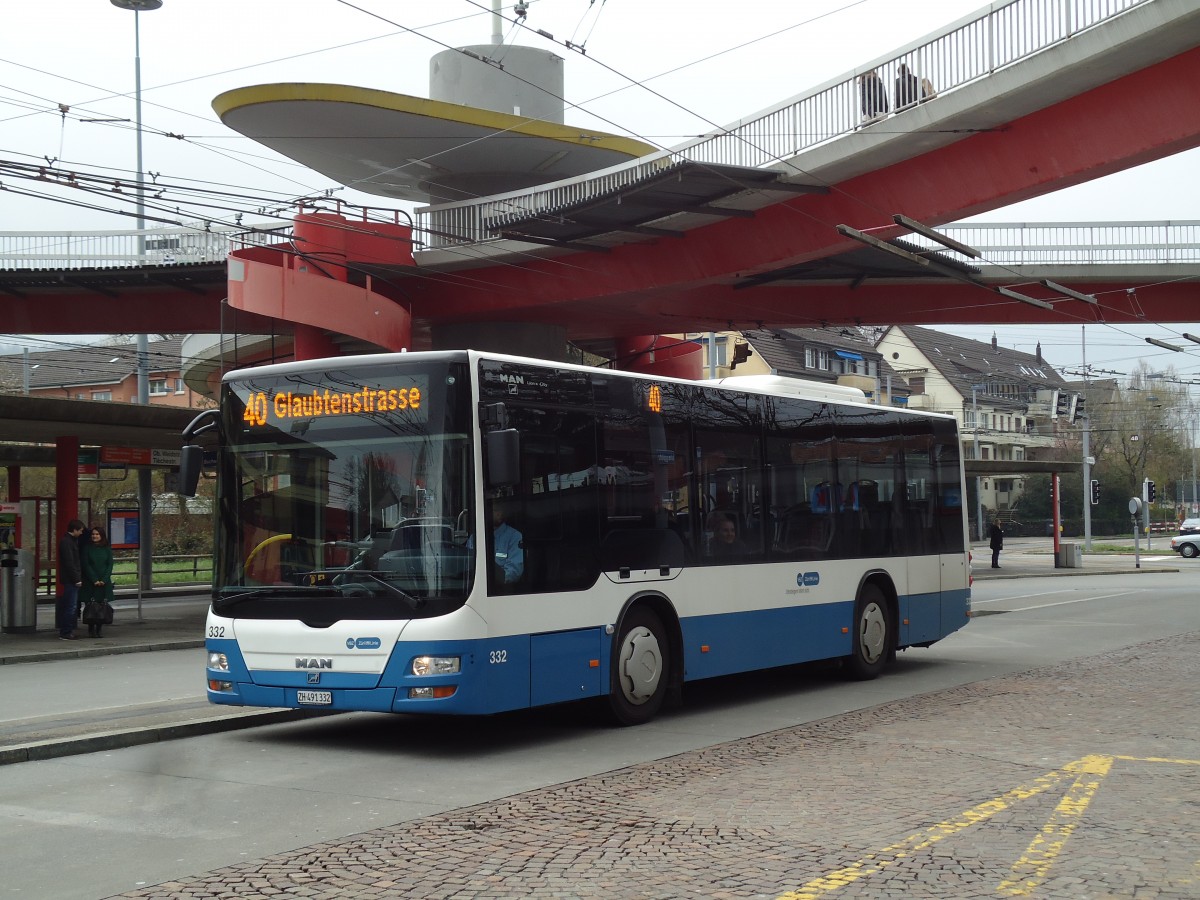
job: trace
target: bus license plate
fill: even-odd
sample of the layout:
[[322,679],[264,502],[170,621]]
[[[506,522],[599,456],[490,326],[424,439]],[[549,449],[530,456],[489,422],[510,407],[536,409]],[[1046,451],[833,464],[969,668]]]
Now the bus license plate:
[[321,691],[299,690],[297,693],[297,702],[301,704],[314,705],[331,705],[332,701],[332,691]]

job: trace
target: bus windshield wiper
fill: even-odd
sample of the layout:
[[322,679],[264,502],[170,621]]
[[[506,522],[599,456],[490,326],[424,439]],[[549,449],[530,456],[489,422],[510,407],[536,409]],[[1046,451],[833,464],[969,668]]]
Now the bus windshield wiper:
[[214,601],[214,606],[228,607],[250,600],[265,597],[306,595],[304,596],[321,595],[334,595],[341,593],[332,587],[322,586],[295,586],[274,585],[246,589],[235,593],[217,597]]
[[356,570],[354,573],[356,577],[361,575],[368,577],[379,584],[383,585],[406,602],[413,610],[417,610],[424,606],[425,602],[424,599],[417,597],[406,592],[389,581],[367,570]]

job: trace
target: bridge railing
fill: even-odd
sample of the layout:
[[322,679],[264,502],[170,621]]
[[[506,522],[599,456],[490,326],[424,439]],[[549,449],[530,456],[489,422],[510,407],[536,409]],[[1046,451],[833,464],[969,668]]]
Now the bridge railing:
[[[974,265],[1034,266],[1127,264],[1200,264],[1200,220],[1144,221],[950,224],[937,228],[940,233],[980,251],[982,259],[974,261]],[[938,246],[918,235],[904,239],[926,246]]]
[[[980,251],[983,257],[973,265],[1034,266],[1117,264],[1200,264],[1200,220],[949,224],[937,227],[939,232]],[[214,233],[152,230],[121,232],[0,232],[0,269],[62,269],[195,262],[218,262],[224,260],[228,251],[252,242],[275,243],[280,236],[239,232],[233,236]],[[938,244],[917,234],[905,237],[905,241],[938,249]],[[137,255],[139,237],[147,237],[145,256]]]
[[[919,84],[911,106],[962,86],[1041,51],[1150,0],[1008,0],[957,21],[930,36],[794,98],[717,132],[633,162],[549,185],[486,198],[437,205],[418,210],[418,246],[434,248],[495,240],[494,229],[536,214],[550,214],[579,202],[597,198],[683,161],[758,167],[773,165],[896,112],[893,87],[901,65],[906,65]],[[860,76],[872,70],[881,78],[889,108],[878,115],[866,115]]]
[[55,269],[124,267],[224,261],[230,251],[244,246],[279,242],[279,228],[272,235],[260,230],[159,228],[128,231],[66,232],[0,232],[0,269]]

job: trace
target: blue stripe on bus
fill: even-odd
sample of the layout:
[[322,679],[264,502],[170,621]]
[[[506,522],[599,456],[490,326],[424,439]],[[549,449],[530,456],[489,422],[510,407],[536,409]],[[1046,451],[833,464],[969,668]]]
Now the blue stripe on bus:
[[851,635],[841,631],[849,625],[853,612],[853,602],[692,617],[681,621],[683,638],[686,680],[700,679],[850,654]]
[[[462,641],[431,641],[418,644],[397,643],[382,675],[321,671],[319,684],[308,684],[306,671],[274,671],[268,674],[273,686],[254,684],[235,640],[208,640],[206,649],[227,654],[230,672],[207,671],[207,678],[233,682],[232,692],[207,692],[212,703],[297,707],[297,689],[330,690],[334,702],[326,709],[459,714],[487,714],[604,695],[608,691],[612,639],[600,628]],[[848,655],[852,648],[853,601],[837,603],[691,617],[681,621],[686,681]],[[899,597],[899,645],[934,641],[966,624],[970,591],[962,590]],[[416,676],[411,671],[414,656],[459,656],[462,666],[458,675]],[[458,689],[451,698],[409,699],[410,688],[453,684]]]

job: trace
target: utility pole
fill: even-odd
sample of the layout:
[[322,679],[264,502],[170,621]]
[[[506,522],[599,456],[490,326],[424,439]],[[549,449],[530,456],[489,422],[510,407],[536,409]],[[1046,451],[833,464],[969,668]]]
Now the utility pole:
[[1092,548],[1091,501],[1091,466],[1094,461],[1090,453],[1090,444],[1089,393],[1088,370],[1086,360],[1086,325],[1081,325],[1081,334],[1082,368],[1084,375],[1084,394],[1085,412],[1081,418],[1082,426],[1082,475],[1084,542],[1084,549],[1090,552]]
[[[977,461],[980,459],[980,451],[978,435],[980,426],[980,421],[978,399],[978,390],[987,386],[982,384],[973,384],[971,388],[972,394],[972,404],[974,412],[973,445],[973,459]],[[976,479],[977,519],[977,533],[981,541],[984,535],[984,526],[982,496],[982,477],[977,474]]]
[[[140,12],[160,9],[163,0],[109,0],[117,8],[134,12],[135,34],[135,114],[137,182],[136,194],[139,264],[145,265],[146,246],[145,225],[145,191],[142,141],[143,137],[140,50]],[[138,572],[139,622],[141,618],[141,591],[151,589],[153,547],[151,470],[142,466],[137,472],[139,516],[139,556]],[[148,335],[141,333],[137,335],[137,403],[149,405],[149,388]]]

